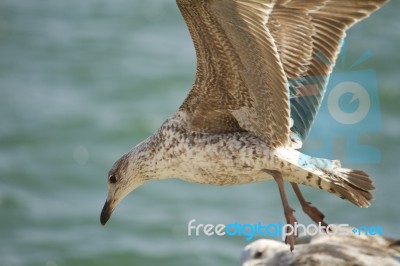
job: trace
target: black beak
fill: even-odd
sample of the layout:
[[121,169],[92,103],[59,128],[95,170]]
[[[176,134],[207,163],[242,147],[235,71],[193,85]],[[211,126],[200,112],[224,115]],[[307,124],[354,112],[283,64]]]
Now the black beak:
[[114,208],[109,200],[108,199],[105,203],[100,216],[100,221],[102,225],[105,225],[111,216],[112,213]]

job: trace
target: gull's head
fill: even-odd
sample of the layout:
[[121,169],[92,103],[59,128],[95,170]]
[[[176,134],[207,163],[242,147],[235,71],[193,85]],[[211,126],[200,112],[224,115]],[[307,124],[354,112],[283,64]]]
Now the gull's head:
[[141,170],[143,168],[143,164],[140,163],[141,159],[140,153],[136,147],[116,161],[108,173],[108,177],[107,181],[108,185],[108,196],[101,213],[100,218],[101,225],[105,225],[111,216],[112,213],[121,200],[126,196],[132,191],[143,184],[148,179],[143,174]]
[[246,246],[242,252],[241,257],[241,266],[256,266],[275,265],[279,265],[274,263],[276,258],[274,257],[278,254],[285,252],[290,253],[288,246],[283,243],[274,240],[266,239],[260,239],[253,242]]

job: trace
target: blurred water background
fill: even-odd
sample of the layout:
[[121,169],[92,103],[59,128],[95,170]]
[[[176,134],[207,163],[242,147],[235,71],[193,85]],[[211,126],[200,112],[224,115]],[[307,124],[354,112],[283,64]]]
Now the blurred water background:
[[[84,0],[0,0],[0,265],[86,265],[238,265],[240,251],[248,243],[243,237],[187,237],[187,224],[192,218],[201,223],[227,223],[238,221],[244,223],[284,221],[280,198],[274,182],[232,187],[215,187],[191,184],[176,180],[152,182],[138,189],[122,202],[105,228],[99,224],[99,215],[106,196],[107,171],[118,157],[158,128],[179,106],[191,86],[195,69],[195,55],[189,35],[174,1],[158,0]],[[347,58],[350,66],[364,51],[371,49],[373,56],[357,69],[371,68],[376,70],[380,98],[382,130],[363,136],[362,141],[378,148],[381,153],[381,162],[372,164],[345,165],[365,169],[373,176],[377,188],[372,206],[368,209],[360,209],[331,195],[312,189],[305,189],[306,197],[325,212],[328,222],[384,227],[384,235],[400,238],[400,176],[400,106],[399,70],[400,24],[398,13],[400,2],[395,0],[349,32]],[[289,193],[290,200],[297,211],[299,221],[307,224],[312,222],[302,213],[293,193]],[[315,131],[324,129],[315,124]]]

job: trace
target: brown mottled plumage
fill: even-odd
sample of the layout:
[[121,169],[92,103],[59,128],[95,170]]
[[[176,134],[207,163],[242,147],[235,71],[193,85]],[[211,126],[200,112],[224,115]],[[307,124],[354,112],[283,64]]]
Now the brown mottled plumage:
[[[305,139],[320,105],[328,77],[338,54],[341,42],[348,28],[380,7],[386,0],[227,0],[176,0],[190,31],[197,54],[197,71],[192,90],[174,116],[166,121],[160,129],[117,161],[109,172],[109,194],[101,215],[101,223],[105,224],[116,206],[128,193],[148,180],[178,177],[190,182],[218,185],[230,185],[257,182],[274,178],[279,188],[287,221],[292,224],[296,220],[286,198],[283,180],[289,180],[305,212],[316,222],[325,223],[323,214],[304,199],[297,184],[304,184],[333,193],[361,207],[368,207],[373,196],[368,192],[374,188],[368,175],[362,171],[341,168],[339,162],[318,158],[313,158],[296,151]],[[292,248],[295,236],[286,239]]]
[[278,241],[267,239],[260,239],[253,242],[246,246],[241,255],[241,266],[279,266],[283,265],[300,266],[316,265],[323,266],[400,266],[399,255],[400,257],[400,246],[399,241],[390,239],[377,235],[373,236],[362,233],[360,235],[352,233],[352,228],[343,228],[347,230],[347,235],[327,235],[319,234],[312,237],[306,236],[299,239],[301,243],[296,243],[295,250],[290,252],[285,244]]

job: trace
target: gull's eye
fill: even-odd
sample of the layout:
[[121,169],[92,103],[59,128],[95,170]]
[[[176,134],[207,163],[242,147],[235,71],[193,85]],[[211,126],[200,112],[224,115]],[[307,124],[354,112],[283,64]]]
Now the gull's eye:
[[115,175],[111,175],[110,177],[109,175],[109,183],[116,183],[117,181],[117,179]]
[[261,251],[258,251],[254,254],[254,258],[257,259],[261,258],[263,254]]

